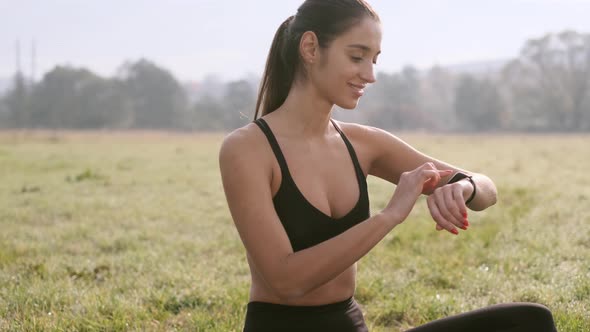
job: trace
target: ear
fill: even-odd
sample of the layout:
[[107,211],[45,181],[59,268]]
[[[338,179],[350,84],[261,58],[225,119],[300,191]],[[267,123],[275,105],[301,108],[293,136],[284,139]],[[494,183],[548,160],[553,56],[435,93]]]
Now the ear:
[[319,53],[319,44],[318,39],[315,33],[311,31],[306,31],[302,36],[300,40],[299,50],[303,60],[305,64],[312,64],[318,61]]

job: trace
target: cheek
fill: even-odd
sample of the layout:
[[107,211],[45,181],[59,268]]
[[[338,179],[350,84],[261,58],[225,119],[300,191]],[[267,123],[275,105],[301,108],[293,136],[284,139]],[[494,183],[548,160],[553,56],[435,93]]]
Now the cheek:
[[314,80],[322,94],[326,96],[330,99],[337,99],[341,98],[342,94],[346,92],[348,87],[348,82],[354,81],[355,78],[358,72],[358,66],[350,61],[346,56],[332,56],[324,63],[319,67],[315,74]]
[[331,70],[327,70],[320,77],[324,93],[328,95],[332,98],[334,98],[341,94],[347,85],[347,80],[346,73],[341,70],[342,69],[338,70],[338,68],[332,68]]
[[344,56],[339,58],[338,57],[337,61],[334,61],[334,66],[333,68],[338,72],[340,76],[344,77],[349,78],[354,75],[354,74],[358,69],[358,65],[351,61],[348,57]]
[[342,75],[341,71],[339,71],[337,67],[331,63],[322,67],[317,71],[316,76],[316,82],[320,84],[317,85],[325,92],[332,90],[337,86],[342,79]]
[[322,74],[321,79],[323,79],[325,83],[329,84],[335,88],[341,88],[354,78],[356,70],[354,64],[343,62],[337,62],[335,61],[329,65],[331,66],[327,66]]

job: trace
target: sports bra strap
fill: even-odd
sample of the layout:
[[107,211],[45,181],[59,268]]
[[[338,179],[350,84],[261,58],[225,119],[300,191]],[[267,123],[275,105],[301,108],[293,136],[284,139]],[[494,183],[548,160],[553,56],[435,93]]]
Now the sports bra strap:
[[[259,118],[254,121],[260,128],[263,132],[267,138],[278,162],[281,169],[281,173],[285,176],[290,177],[290,173],[287,164],[286,160],[274,135],[267,122],[263,118]],[[365,182],[360,180],[366,178],[363,172],[354,149],[352,145],[346,136],[340,128],[333,119],[329,119],[342,138],[351,157],[359,183],[363,184]]]
[[341,136],[351,156],[358,177],[361,179],[365,177],[359,162],[355,151],[352,145],[346,136],[341,129],[336,123],[333,119],[330,119],[333,125],[339,133]]
[[289,174],[288,168],[286,160],[274,135],[267,123],[263,118],[258,118],[255,122],[260,128],[266,136],[273,151],[281,169],[281,174],[285,175]]

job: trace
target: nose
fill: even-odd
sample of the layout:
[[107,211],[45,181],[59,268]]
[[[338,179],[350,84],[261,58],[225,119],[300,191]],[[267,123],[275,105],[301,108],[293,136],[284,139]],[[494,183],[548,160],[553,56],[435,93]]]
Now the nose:
[[374,65],[373,63],[372,63],[367,64],[363,69],[363,70],[360,75],[363,80],[368,83],[372,83],[376,82],[376,80],[374,72]]

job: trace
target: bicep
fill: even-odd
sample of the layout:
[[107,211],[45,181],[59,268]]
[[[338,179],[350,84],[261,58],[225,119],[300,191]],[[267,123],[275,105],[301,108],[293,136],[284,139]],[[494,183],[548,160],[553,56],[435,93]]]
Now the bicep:
[[[373,158],[369,174],[379,177],[393,183],[397,184],[402,173],[408,171],[410,171],[428,162],[433,162],[437,169],[444,170],[449,169],[455,171],[468,172],[455,166],[422,153],[399,138],[385,131],[378,129],[372,129],[370,138],[373,142],[372,146],[374,151],[372,152]],[[440,180],[439,185],[446,183],[447,177]]]
[[245,247],[253,262],[265,279],[271,278],[278,273],[277,269],[287,256],[293,251],[286,233],[280,222],[272,203],[272,195],[270,185],[270,177],[260,164],[260,159],[236,147],[227,147],[225,143],[220,152],[220,167],[223,185],[229,209],[238,232]]

